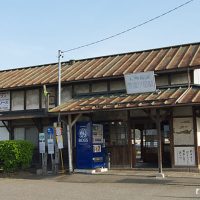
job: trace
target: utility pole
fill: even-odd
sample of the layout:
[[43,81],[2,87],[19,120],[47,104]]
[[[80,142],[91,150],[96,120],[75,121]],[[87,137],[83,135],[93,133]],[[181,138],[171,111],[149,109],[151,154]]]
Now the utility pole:
[[61,63],[62,51],[60,50],[58,50],[58,107],[61,103]]

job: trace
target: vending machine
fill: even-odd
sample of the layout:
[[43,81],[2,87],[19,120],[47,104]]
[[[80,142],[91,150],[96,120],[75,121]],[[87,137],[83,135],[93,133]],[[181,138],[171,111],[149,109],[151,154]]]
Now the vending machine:
[[77,122],[76,125],[76,168],[79,169],[90,169],[103,168],[106,166],[105,147],[105,142],[103,136],[103,125],[99,124],[95,124],[90,121],[86,121],[88,122]]

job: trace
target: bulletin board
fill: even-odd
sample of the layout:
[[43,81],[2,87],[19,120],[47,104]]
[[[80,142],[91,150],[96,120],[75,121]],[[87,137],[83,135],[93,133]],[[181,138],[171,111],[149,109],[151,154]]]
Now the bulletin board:
[[195,166],[195,148],[193,147],[174,147],[174,154],[175,162],[175,166]]

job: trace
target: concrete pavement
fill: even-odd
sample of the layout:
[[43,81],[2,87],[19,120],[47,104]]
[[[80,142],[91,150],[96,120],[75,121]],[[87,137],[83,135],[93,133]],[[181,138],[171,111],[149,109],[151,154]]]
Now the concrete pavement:
[[[155,179],[155,172],[149,171],[137,172],[129,171],[112,170],[105,174],[95,175],[78,174],[40,177],[32,174],[28,174],[24,173],[12,176],[9,178],[0,178],[0,199],[5,200],[58,200],[63,200],[67,199],[74,200],[101,200],[103,199],[108,200],[112,199],[117,200],[141,200],[146,199],[150,200],[153,199],[157,200],[164,199],[162,200],[175,199],[200,199],[200,175],[196,173],[176,172],[168,172],[166,179]],[[198,194],[196,195],[196,188]]]

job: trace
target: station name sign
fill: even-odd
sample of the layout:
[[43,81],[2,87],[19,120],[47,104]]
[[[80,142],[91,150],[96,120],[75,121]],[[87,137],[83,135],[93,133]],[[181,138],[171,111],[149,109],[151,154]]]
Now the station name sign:
[[125,74],[124,76],[126,88],[127,94],[141,93],[150,92],[155,92],[156,90],[155,75],[153,71],[149,71],[147,72],[135,73],[129,74]]

